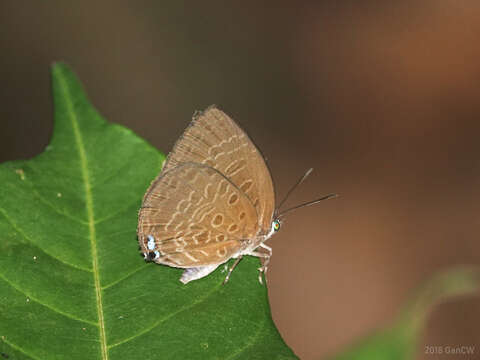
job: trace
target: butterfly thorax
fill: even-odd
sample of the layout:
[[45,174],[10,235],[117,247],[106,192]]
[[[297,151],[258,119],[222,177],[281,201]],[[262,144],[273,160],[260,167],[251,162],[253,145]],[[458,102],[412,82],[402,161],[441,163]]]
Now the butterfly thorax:
[[280,228],[280,222],[275,219],[272,223],[271,229],[266,234],[262,234],[258,235],[252,239],[247,239],[243,241],[242,251],[240,251],[238,255],[249,255],[275,234]]

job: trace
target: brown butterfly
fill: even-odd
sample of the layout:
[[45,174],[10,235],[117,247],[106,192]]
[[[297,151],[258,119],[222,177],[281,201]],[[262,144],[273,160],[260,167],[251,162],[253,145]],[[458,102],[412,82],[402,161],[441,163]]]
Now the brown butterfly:
[[166,265],[185,269],[180,279],[183,284],[204,277],[232,258],[236,259],[225,279],[224,284],[244,254],[265,259],[260,269],[258,281],[262,282],[261,273],[266,273],[273,249],[263,243],[280,229],[280,218],[286,213],[299,207],[311,205],[336,195],[331,194],[316,200],[296,206],[279,213],[278,209],[295,187],[305,179],[312,169],[307,172],[288,193],[276,210],[273,182],[269,170],[261,153],[243,130],[228,116],[216,107],[212,106],[203,112],[195,114],[191,123],[177,142],[168,157],[161,172],[146,192],[139,214],[137,233],[141,250],[146,260]]

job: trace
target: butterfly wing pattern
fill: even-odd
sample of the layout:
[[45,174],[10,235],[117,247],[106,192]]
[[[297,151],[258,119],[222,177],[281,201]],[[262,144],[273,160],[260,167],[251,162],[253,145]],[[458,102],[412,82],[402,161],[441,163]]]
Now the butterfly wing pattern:
[[160,174],[153,182],[145,194],[140,212],[137,232],[140,247],[146,259],[162,264],[186,269],[180,280],[185,283],[207,275],[232,257],[237,258],[245,254],[259,256],[255,249],[272,235],[272,220],[275,204],[273,182],[269,171],[262,155],[244,131],[239,128],[231,118],[215,107],[209,107],[206,111],[195,115],[191,123],[177,142],[168,157]]

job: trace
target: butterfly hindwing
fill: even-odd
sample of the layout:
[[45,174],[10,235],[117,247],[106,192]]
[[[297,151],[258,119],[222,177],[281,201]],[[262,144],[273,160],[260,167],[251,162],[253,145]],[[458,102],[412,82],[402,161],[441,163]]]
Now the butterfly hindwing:
[[[246,245],[245,241],[255,238],[260,229],[255,208],[247,196],[218,171],[206,165],[191,163],[183,163],[171,169],[164,170],[152,184],[146,194],[139,214],[138,237],[142,252],[158,251],[159,255],[154,261],[168,265],[186,268],[222,263],[234,255]],[[155,249],[148,248],[148,235],[154,236]]]

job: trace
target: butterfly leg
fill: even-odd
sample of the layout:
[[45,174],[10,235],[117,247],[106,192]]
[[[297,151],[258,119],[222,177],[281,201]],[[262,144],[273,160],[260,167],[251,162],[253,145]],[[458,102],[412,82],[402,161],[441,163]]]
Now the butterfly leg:
[[268,257],[265,257],[265,260],[263,265],[259,270],[264,272],[265,276],[266,274],[268,269],[268,265],[273,252],[271,247],[268,246],[263,243],[261,243],[259,247],[260,247],[268,251]]
[[[266,271],[268,268],[268,264],[270,260],[271,253],[268,254],[260,252],[254,251],[253,251],[248,255],[254,256],[265,259],[264,262],[264,263],[259,269],[258,267],[259,273],[259,281],[263,286],[262,273],[266,273]],[[270,250],[271,252],[271,247]]]
[[231,274],[234,269],[238,264],[242,258],[241,254],[235,261],[231,268],[229,270],[222,284],[223,286],[229,279]]
[[272,248],[268,246],[263,243],[262,243],[258,246],[260,247],[267,250],[270,257],[272,256]]

